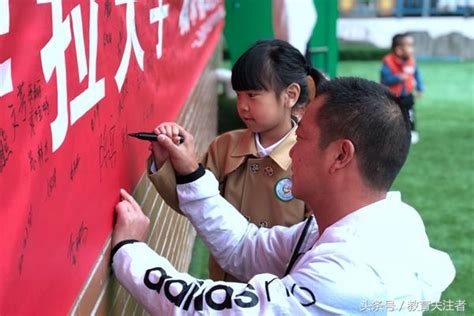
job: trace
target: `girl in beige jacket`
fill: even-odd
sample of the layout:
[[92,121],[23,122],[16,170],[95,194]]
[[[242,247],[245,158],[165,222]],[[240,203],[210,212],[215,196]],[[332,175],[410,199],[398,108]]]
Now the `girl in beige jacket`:
[[[207,152],[201,161],[204,167],[212,171],[220,183],[220,193],[251,222],[262,227],[271,227],[277,225],[289,226],[302,221],[310,212],[300,200],[294,198],[291,192],[291,163],[289,152],[296,141],[295,132],[298,118],[304,113],[304,109],[309,100],[315,97],[318,85],[326,79],[323,74],[308,65],[304,56],[295,48],[286,42],[279,40],[266,40],[257,42],[238,59],[232,70],[232,86],[237,94],[237,108],[240,117],[248,129],[231,131],[219,136],[211,143]],[[157,143],[153,142],[150,163],[150,179],[164,200],[174,209],[181,213],[177,202],[175,176],[164,152]],[[214,280],[236,281],[236,279],[221,269],[212,257],[209,257],[209,277]],[[156,134],[167,133],[173,128],[173,123],[163,123],[154,130]]]

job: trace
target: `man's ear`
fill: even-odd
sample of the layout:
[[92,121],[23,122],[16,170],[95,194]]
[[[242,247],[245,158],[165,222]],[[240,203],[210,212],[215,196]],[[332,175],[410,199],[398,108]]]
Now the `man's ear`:
[[299,98],[301,91],[301,87],[296,83],[291,83],[285,90],[286,97],[286,101],[285,105],[289,106],[291,109],[296,104]]
[[344,168],[354,159],[355,153],[355,147],[351,140],[343,139],[338,141],[333,144],[334,148],[334,159],[333,163],[330,168],[330,173],[333,173],[339,170]]

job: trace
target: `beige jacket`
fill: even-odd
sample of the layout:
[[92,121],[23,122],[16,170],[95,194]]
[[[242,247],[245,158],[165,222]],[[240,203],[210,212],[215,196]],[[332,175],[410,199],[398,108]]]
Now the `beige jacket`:
[[[247,129],[237,130],[225,133],[214,140],[202,160],[204,167],[212,171],[219,182],[221,194],[250,221],[259,226],[270,227],[277,225],[290,226],[303,220],[306,216],[312,214],[305,207],[303,202],[292,197],[291,190],[291,160],[289,156],[289,151],[296,141],[295,127],[282,143],[277,146],[269,156],[262,158],[258,157],[254,133]],[[149,175],[150,179],[164,200],[174,209],[180,213],[176,192],[176,185],[174,172],[170,164],[166,163],[158,172]],[[237,281],[230,275],[225,273],[217,264],[211,256],[209,262],[209,275],[211,279],[216,280]]]

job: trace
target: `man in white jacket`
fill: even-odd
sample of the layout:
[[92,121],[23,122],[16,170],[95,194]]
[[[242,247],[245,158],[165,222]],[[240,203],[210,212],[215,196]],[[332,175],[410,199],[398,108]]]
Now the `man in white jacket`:
[[[314,217],[291,227],[259,228],[250,223],[219,194],[217,181],[212,174],[199,166],[194,152],[193,137],[181,127],[172,123],[162,124],[157,140],[167,154],[177,174],[177,190],[181,208],[222,267],[246,283],[230,283],[196,279],[188,274],[176,271],[170,263],[143,243],[148,227],[148,220],[131,196],[122,190],[123,201],[116,205],[117,220],[112,239],[112,265],[119,282],[153,315],[185,314],[262,315],[348,315],[420,314],[433,302],[439,300],[441,294],[453,280],[455,273],[453,265],[448,255],[430,247],[423,223],[416,210],[387,192],[406,159],[410,144],[410,130],[408,118],[391,94],[377,83],[355,78],[339,78],[326,83],[318,90],[318,96],[309,106],[297,130],[298,139],[290,154],[293,162],[292,193],[304,201],[314,210]],[[184,135],[184,144],[176,145],[172,140]]]

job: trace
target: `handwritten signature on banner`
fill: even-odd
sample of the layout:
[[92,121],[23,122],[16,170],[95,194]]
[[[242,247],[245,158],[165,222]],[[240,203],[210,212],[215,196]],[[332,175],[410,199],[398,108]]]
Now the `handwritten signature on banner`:
[[[40,51],[41,64],[44,78],[48,84],[56,73],[57,97],[57,111],[56,118],[50,123],[51,135],[51,149],[53,153],[64,143],[69,126],[73,125],[104,98],[106,93],[105,89],[107,77],[97,78],[99,6],[94,0],[89,1],[89,21],[83,21],[81,4],[77,5],[63,17],[63,3],[59,0],[37,0],[37,6],[51,4],[52,36]],[[14,139],[17,128],[28,119],[31,133],[35,133],[34,124],[49,116],[49,105],[51,101],[46,99],[28,113],[32,113],[27,119],[26,101],[41,97],[41,86],[38,81],[14,83],[12,79],[12,69],[15,62],[14,55],[4,60],[0,60],[0,98],[16,90],[19,103],[16,107],[11,103],[7,106],[11,112]],[[197,48],[203,45],[213,28],[225,15],[223,7],[215,10],[223,2],[219,0],[183,0],[179,15],[179,29],[181,37],[186,34],[200,21],[206,20],[195,32],[195,40],[191,43],[190,48]],[[117,91],[121,92],[124,87],[132,53],[141,71],[144,71],[144,51],[138,39],[135,17],[135,0],[105,0],[104,5],[106,19],[112,15],[112,6],[125,6],[126,10],[125,19],[126,37],[121,59],[114,76]],[[157,0],[157,5],[149,9],[149,25],[157,28],[156,51],[156,60],[162,59],[163,54],[163,33],[170,10],[170,1]],[[70,97],[68,89],[68,78],[66,63],[66,51],[72,44],[75,50],[79,82],[83,82],[87,76],[87,87],[77,95]],[[10,5],[14,1],[0,0],[0,37],[11,32]],[[102,37],[104,45],[112,43],[112,34],[104,33]],[[9,155],[7,144],[2,142],[3,164]],[[84,22],[88,25],[89,34],[85,34]],[[85,45],[87,39],[88,54],[86,54]]]
[[142,176],[147,153],[143,142],[129,142],[128,132],[149,128],[162,121],[175,119],[208,64],[221,35],[225,13],[223,0],[0,0],[0,196],[5,204],[0,212],[6,224],[0,231],[0,238],[10,241],[4,245],[0,262],[0,315],[31,315],[39,311],[47,315],[66,314],[76,298],[113,228],[113,207],[118,199],[118,187],[133,188]]

